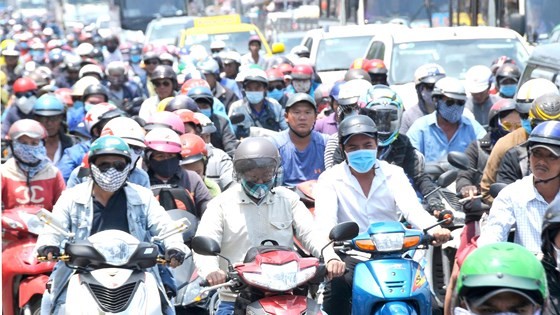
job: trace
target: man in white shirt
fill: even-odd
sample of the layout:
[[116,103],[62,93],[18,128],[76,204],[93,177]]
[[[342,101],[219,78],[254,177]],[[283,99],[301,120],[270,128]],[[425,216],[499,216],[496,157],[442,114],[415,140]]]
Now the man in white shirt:
[[260,52],[262,45],[262,41],[258,35],[253,35],[249,38],[248,45],[249,52],[245,54],[241,57],[241,65],[251,65],[255,64],[259,66],[263,71],[266,67],[266,59],[262,56]]
[[[372,119],[364,115],[355,115],[345,119],[339,126],[339,138],[345,157],[346,163],[341,163],[330,168],[321,175],[314,189],[316,203],[315,214],[316,225],[324,229],[325,236],[331,228],[339,222],[352,221],[358,223],[361,232],[365,232],[371,223],[383,221],[398,221],[400,213],[416,228],[426,228],[436,223],[436,219],[426,212],[418,200],[414,191],[402,168],[389,164],[384,161],[377,161],[377,129]],[[325,293],[323,310],[329,314],[350,314],[351,304],[353,269],[360,260],[346,255],[343,259],[350,271],[346,273],[344,277],[334,279],[328,283]],[[436,244],[440,244],[449,240],[450,234],[449,230],[437,227],[429,232],[434,236]]]

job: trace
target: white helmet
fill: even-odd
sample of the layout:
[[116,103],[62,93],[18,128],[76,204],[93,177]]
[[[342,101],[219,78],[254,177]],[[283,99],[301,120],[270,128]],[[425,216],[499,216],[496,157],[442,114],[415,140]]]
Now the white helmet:
[[91,134],[91,131],[96,124],[100,121],[100,117],[107,112],[118,108],[116,106],[108,103],[98,103],[100,104],[93,105],[87,112],[84,119],[87,131]]
[[79,74],[79,78],[83,78],[86,75],[90,73],[94,73],[98,75],[99,75],[99,77],[103,78],[103,72],[100,66],[93,64],[86,64],[80,69]]
[[461,81],[455,78],[449,77],[444,77],[436,82],[434,88],[432,95],[433,96],[443,95],[449,98],[466,101],[467,99],[465,89]]
[[127,144],[145,148],[146,146],[144,142],[145,138],[145,131],[134,119],[126,117],[117,117],[110,120],[104,127],[101,133],[101,136],[108,135],[112,135],[117,136],[123,139]]
[[444,71],[443,67],[435,63],[428,63],[430,64],[425,64],[419,67],[415,70],[414,77],[414,82],[416,86],[423,83],[428,84],[433,84],[440,79],[446,76],[445,69]]
[[92,54],[94,50],[94,46],[92,44],[88,43],[82,43],[78,45],[79,46],[75,49],[75,53],[81,56],[85,56],[90,55]]
[[91,85],[100,84],[99,80],[92,76],[85,76],[77,81],[72,87],[72,90],[71,95],[77,97],[82,97],[85,90],[85,89]]
[[473,94],[480,93],[484,91],[489,89],[491,84],[492,78],[492,73],[489,67],[482,65],[475,65],[469,69],[466,73],[465,80],[465,88],[469,93]]
[[231,61],[238,63],[236,64],[241,64],[241,56],[239,52],[233,51],[223,51],[219,53],[220,58],[221,58],[223,63],[228,63]]
[[545,94],[552,93],[558,95],[560,94],[557,86],[552,82],[546,79],[542,78],[536,78],[530,80],[526,82],[519,88],[515,97],[516,106],[516,110],[520,113],[525,114],[529,113],[533,100]]
[[365,104],[365,99],[367,95],[368,90],[372,87],[371,83],[366,80],[362,79],[356,79],[344,83],[340,86],[340,90],[338,96],[338,103],[342,106],[356,104],[362,99]]
[[199,112],[195,112],[193,117],[199,121],[202,128],[202,130],[201,134],[210,134],[214,132],[217,130],[215,126],[211,120],[205,115]]

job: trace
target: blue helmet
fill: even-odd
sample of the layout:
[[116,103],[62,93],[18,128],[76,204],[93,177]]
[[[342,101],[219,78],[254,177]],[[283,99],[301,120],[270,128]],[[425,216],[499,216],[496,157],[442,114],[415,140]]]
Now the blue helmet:
[[214,101],[214,98],[210,88],[202,86],[198,86],[191,89],[190,89],[187,95],[188,96],[194,100],[197,101],[202,100],[200,101],[205,101],[211,105],[213,105]]
[[45,94],[38,98],[33,107],[33,114],[40,116],[55,116],[64,114],[65,109],[64,105],[60,99],[55,96],[51,94]]
[[338,81],[336,82],[335,82],[331,89],[330,93],[329,94],[330,97],[335,100],[338,101],[338,97],[340,89],[340,86],[345,82],[343,81]]
[[537,125],[532,131],[527,141],[528,143],[528,149],[536,145],[551,145],[560,147],[560,121],[546,121]]

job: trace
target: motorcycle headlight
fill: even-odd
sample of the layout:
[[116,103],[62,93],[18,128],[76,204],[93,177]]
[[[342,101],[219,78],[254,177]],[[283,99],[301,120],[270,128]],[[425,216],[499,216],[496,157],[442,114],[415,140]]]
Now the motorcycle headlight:
[[261,264],[261,273],[250,273],[246,272],[242,274],[243,278],[247,281],[255,285],[275,291],[288,291],[307,281],[315,275],[317,268],[314,266],[304,269],[300,271],[296,261],[285,264],[281,265]]
[[123,265],[127,263],[130,257],[137,247],[137,243],[132,243],[132,244],[125,239],[117,237],[114,237],[115,235],[106,234],[92,242],[93,247],[101,254],[104,256],[106,263],[115,266],[119,266]]
[[404,233],[382,233],[378,234],[371,235],[372,240],[375,245],[376,249],[381,252],[385,252],[401,250],[403,247],[404,237]]

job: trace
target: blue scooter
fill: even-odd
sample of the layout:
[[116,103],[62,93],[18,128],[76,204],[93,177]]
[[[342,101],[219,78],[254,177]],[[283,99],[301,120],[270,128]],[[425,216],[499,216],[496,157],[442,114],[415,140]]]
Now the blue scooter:
[[405,228],[400,222],[380,222],[371,224],[366,232],[361,233],[349,242],[345,242],[344,249],[371,254],[371,258],[356,265],[354,272],[352,293],[352,314],[416,314],[425,315],[432,314],[432,298],[430,287],[421,265],[412,259],[414,252],[417,248],[425,248],[432,242],[433,238],[425,232],[438,225],[450,222],[453,214],[445,213],[437,224],[423,231]]

